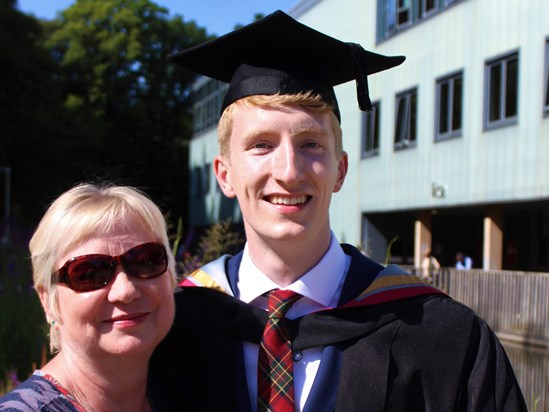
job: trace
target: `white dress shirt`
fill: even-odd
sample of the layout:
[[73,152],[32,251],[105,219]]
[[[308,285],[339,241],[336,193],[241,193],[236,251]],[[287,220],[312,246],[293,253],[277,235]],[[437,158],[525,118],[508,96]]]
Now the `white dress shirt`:
[[[331,242],[327,252],[318,264],[285,289],[294,291],[304,296],[290,308],[287,314],[287,319],[293,319],[318,310],[335,307],[339,299],[346,273],[350,264],[351,258],[344,253],[335,236],[331,232]],[[251,259],[246,243],[239,271],[237,286],[237,297],[243,301],[264,309],[268,311],[268,299],[262,295],[268,291],[281,288],[257,268]],[[322,348],[307,349],[301,354],[294,353],[294,376],[295,410],[301,412],[309,394],[321,361]],[[252,405],[252,410],[256,412],[257,386],[257,369],[259,345],[244,341],[244,358],[249,395]]]

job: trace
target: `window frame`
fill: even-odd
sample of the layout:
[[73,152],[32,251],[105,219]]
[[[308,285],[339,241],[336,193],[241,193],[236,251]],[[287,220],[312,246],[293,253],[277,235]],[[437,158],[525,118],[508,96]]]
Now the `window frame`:
[[544,76],[543,101],[543,114],[545,117],[549,117],[549,36],[545,40],[545,65]]
[[[463,132],[464,80],[464,71],[460,70],[436,79],[435,86],[435,119],[434,141],[441,141],[462,136]],[[446,122],[448,126],[445,132],[441,132],[440,128],[441,111],[444,106],[442,104],[442,87],[447,84],[449,85],[448,99],[446,109]],[[461,87],[459,101],[460,105],[459,112],[459,121],[460,127],[456,129],[453,128],[455,121],[454,117],[455,113],[454,107],[456,102],[455,97],[456,81],[461,80]]]
[[[519,100],[519,86],[520,64],[520,58],[518,50],[516,50],[494,58],[490,59],[485,62],[484,84],[484,126],[485,130],[489,130],[510,125],[518,124]],[[514,114],[509,116],[506,113],[509,100],[508,92],[509,64],[512,61],[516,61],[514,100]],[[499,80],[498,95],[498,106],[497,110],[498,118],[492,120],[494,91],[492,90],[493,80]],[[499,74],[500,78],[492,79],[496,75],[494,71],[495,67],[500,67]]]
[[[418,104],[418,88],[417,86],[398,93],[395,97],[395,112],[394,133],[393,146],[395,151],[415,147],[417,143]],[[399,127],[400,123],[400,113],[401,102],[404,102],[405,106],[404,121],[404,127]]]
[[379,155],[380,133],[380,111],[381,105],[380,101],[372,102],[372,111],[362,112],[361,150],[361,157],[362,159]]

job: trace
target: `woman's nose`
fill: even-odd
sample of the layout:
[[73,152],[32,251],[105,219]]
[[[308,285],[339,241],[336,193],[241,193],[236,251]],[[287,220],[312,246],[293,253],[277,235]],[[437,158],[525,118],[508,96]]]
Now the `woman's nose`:
[[120,265],[116,268],[117,272],[113,281],[109,289],[108,299],[112,302],[117,301],[125,303],[129,303],[136,299],[140,296],[140,291],[136,283],[139,279],[129,276]]

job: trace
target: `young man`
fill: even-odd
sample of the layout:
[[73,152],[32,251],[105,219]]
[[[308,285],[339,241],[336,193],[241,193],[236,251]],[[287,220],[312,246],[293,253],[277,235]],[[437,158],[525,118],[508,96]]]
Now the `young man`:
[[[356,79],[360,107],[370,108],[366,76],[402,63],[403,57],[389,57],[367,52],[358,45],[341,42],[301,24],[279,11],[264,19],[205,44],[171,56],[170,61],[200,73],[230,83],[219,126],[220,154],[214,158],[214,172],[224,194],[240,202],[247,241],[243,251],[235,257],[226,256],[205,266],[182,282],[182,290],[176,294],[177,314],[173,329],[152,360],[150,394],[179,410],[230,411],[511,411],[526,410],[523,397],[503,348],[489,327],[467,308],[395,266],[384,267],[363,256],[355,247],[339,244],[330,228],[329,211],[331,196],[342,188],[348,168],[347,154],[343,151],[339,110],[332,86]],[[283,310],[274,305],[288,297],[291,301]]]

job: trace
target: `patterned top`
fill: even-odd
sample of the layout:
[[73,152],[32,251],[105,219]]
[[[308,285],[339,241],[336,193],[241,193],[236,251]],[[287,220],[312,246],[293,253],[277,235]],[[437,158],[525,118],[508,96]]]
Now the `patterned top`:
[[31,377],[30,377],[4,396],[0,398],[0,412],[83,412],[84,410],[70,394],[52,377],[40,371],[35,371]]

